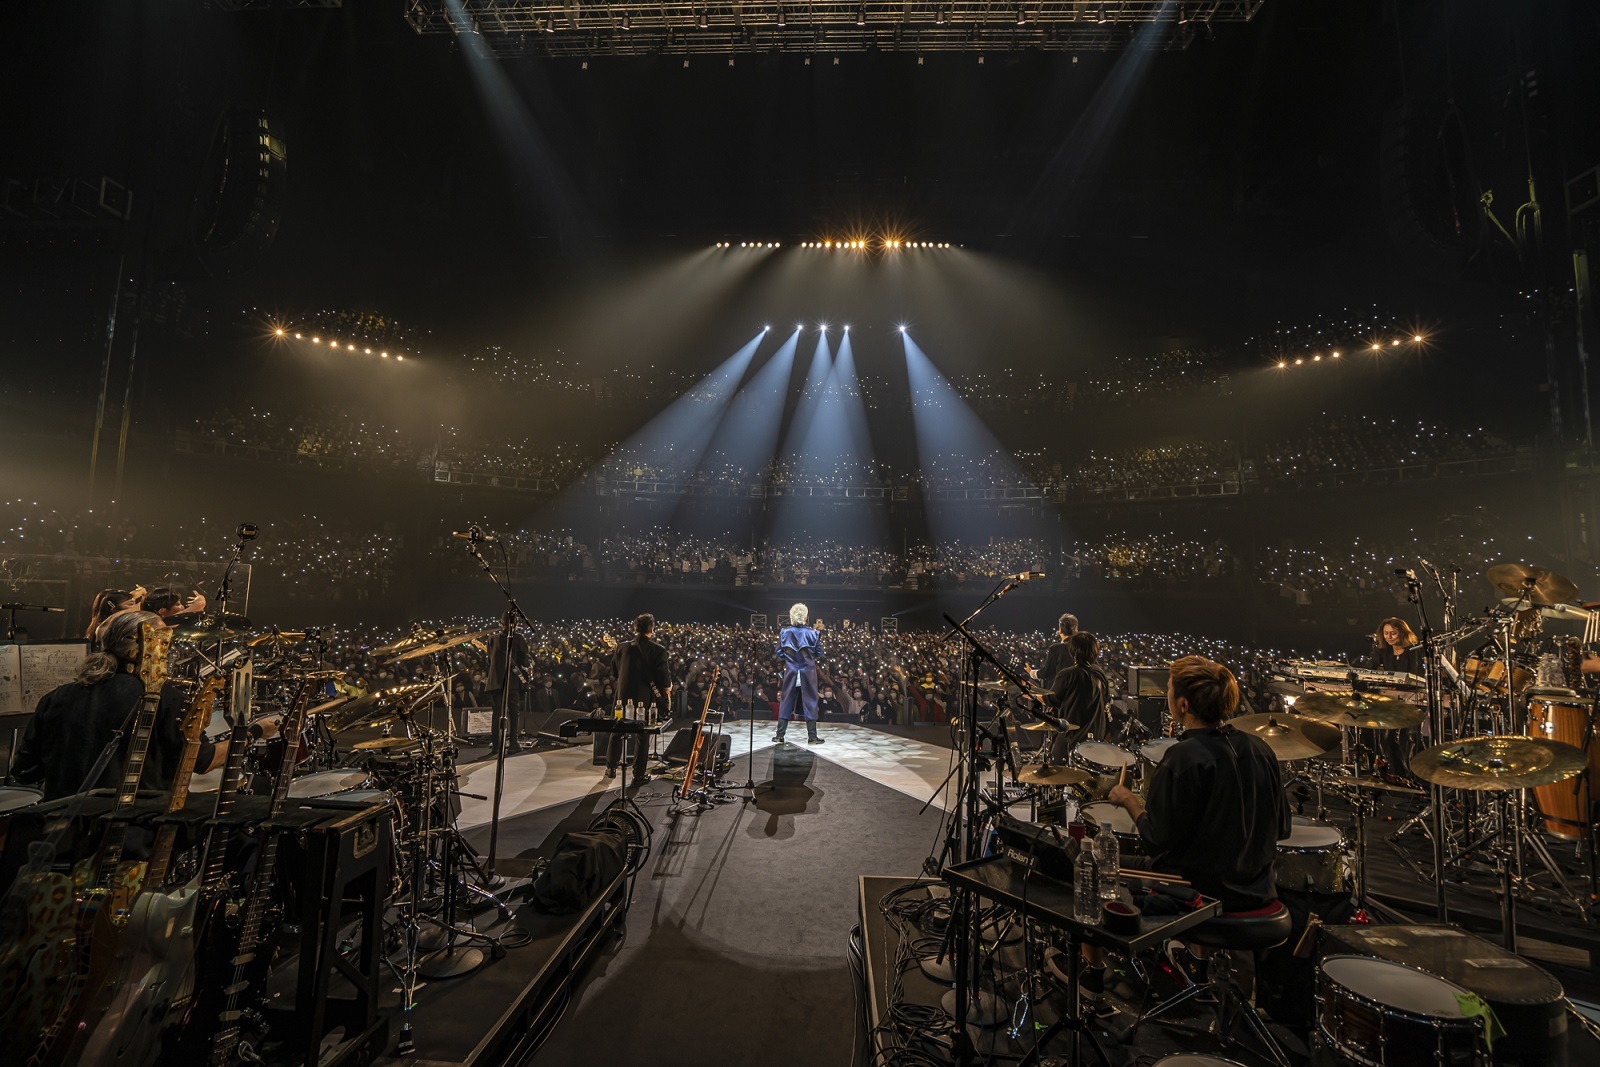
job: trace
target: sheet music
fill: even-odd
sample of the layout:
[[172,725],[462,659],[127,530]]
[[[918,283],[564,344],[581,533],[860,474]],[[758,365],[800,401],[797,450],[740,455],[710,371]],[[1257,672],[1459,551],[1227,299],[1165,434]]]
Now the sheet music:
[[20,646],[13,644],[0,645],[0,714],[14,714],[22,711],[23,689],[20,666],[21,662]]
[[72,641],[0,645],[0,714],[32,713],[41,697],[52,690],[73,680],[80,669],[87,650],[87,643],[81,639]]

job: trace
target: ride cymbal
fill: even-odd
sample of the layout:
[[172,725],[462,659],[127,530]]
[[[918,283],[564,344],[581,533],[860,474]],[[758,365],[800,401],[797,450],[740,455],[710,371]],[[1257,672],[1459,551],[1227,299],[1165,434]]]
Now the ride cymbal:
[[440,640],[409,649],[394,657],[391,662],[399,662],[436,654],[453,647],[471,642],[480,642],[483,638],[496,633],[496,628],[482,631],[460,633]]
[[1509,735],[1489,735],[1440,744],[1417,753],[1410,761],[1411,773],[1424,780],[1444,787],[1468,790],[1493,790],[1516,789],[1549,785],[1569,779],[1583,772],[1587,764],[1585,752],[1573,745],[1546,739]]
[[1298,698],[1295,705],[1296,714],[1332,725],[1380,729],[1403,729],[1419,725],[1425,717],[1424,711],[1417,706],[1402,700],[1373,693],[1359,693],[1348,690],[1330,690],[1310,693]]
[[1485,573],[1489,582],[1505,596],[1520,597],[1526,589],[1530,603],[1542,606],[1575,603],[1578,599],[1578,587],[1568,579],[1546,568],[1520,563],[1506,563],[1490,567]]
[[420,748],[420,743],[412,738],[400,737],[388,737],[386,738],[377,738],[357,743],[351,747],[356,751],[375,751],[392,752],[400,750],[415,750]]
[[1292,761],[1320,756],[1339,746],[1341,738],[1338,729],[1318,720],[1296,714],[1262,713],[1235,717],[1227,721],[1236,729],[1259,738],[1269,746],[1279,761]]
[[265,645],[273,645],[279,647],[303,641],[307,636],[306,632],[288,631],[282,631],[275,629],[270,632],[250,638],[245,644],[253,648]]

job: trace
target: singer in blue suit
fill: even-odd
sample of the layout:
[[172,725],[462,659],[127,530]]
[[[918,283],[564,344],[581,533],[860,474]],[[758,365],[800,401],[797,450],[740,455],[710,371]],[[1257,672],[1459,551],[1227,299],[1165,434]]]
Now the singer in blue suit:
[[795,604],[790,611],[790,624],[781,631],[776,653],[784,664],[778,725],[774,740],[783,744],[788,724],[798,704],[806,722],[809,744],[824,743],[817,730],[818,676],[817,662],[821,652],[819,632],[807,624],[808,610],[805,604]]

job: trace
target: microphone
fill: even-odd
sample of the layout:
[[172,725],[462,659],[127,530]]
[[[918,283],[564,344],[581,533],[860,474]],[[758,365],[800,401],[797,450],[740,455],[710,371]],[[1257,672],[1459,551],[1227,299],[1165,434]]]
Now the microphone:
[[259,527],[256,523],[244,522],[238,525],[236,529],[236,536],[242,541],[250,541],[256,539],[259,534]]
[[467,531],[452,531],[451,536],[458,539],[462,539],[477,543],[497,543],[499,539],[497,537],[485,534],[480,527],[474,525],[469,527]]
[[23,611],[53,613],[64,613],[67,609],[61,606],[35,605],[16,603],[0,604],[0,610],[13,611]]
[[1412,569],[1397,569],[1393,572],[1395,576],[1403,577],[1411,580],[1415,580],[1415,571]]
[[1041,571],[1032,571],[1028,572],[1022,572],[1015,574],[1006,576],[1006,580],[1020,582],[1045,578],[1045,573]]

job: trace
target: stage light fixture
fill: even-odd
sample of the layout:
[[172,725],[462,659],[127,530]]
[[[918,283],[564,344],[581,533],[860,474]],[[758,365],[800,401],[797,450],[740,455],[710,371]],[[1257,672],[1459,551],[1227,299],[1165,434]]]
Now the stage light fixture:
[[353,343],[347,345],[347,351],[355,351],[356,347]]
[[1313,356],[1313,362],[1319,362],[1323,359],[1320,353],[1318,353]]
[[364,354],[368,354],[368,355],[372,354],[372,350],[369,348],[365,348],[364,350]]
[[908,327],[904,324],[898,325],[898,332],[905,333]]
[[313,343],[320,344],[321,342],[320,337],[315,337],[315,335],[312,339]]
[[857,26],[864,26],[866,22],[866,7],[864,3],[858,8],[857,20],[856,21]]
[[850,329],[849,325],[845,324],[842,328],[843,332],[848,333]]
[[1381,351],[1381,346],[1378,342],[1374,342],[1371,347],[1371,351]]
[[708,16],[706,11],[702,10],[699,17],[699,28],[703,30],[708,28]]
[[405,356],[404,358],[403,354],[396,354],[396,361],[404,361]]
[[1419,334],[1413,336],[1413,341],[1420,344],[1423,340],[1423,336]]
[[1277,367],[1281,369],[1286,368],[1288,362],[1281,360],[1277,362]]
[[[386,353],[382,353],[382,358],[386,358],[385,359],[389,358],[388,353],[384,352]],[[370,350],[368,350],[369,355],[370,354]]]
[[296,340],[302,339],[302,334],[297,331],[294,335]]
[[1394,339],[1391,343],[1391,347],[1397,347],[1401,343],[1399,339]]
[[276,336],[281,337],[285,336],[285,331],[282,327],[277,327],[274,332]]
[[1304,357],[1297,357],[1295,361],[1296,366],[1303,365],[1304,361]]
[[777,27],[782,28],[786,25],[785,12],[783,6],[780,4],[777,10]]
[[763,326],[763,332],[770,331],[771,327],[769,324]]

